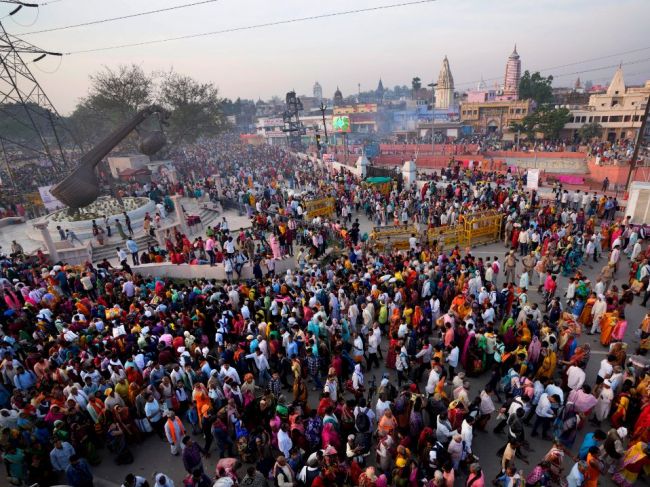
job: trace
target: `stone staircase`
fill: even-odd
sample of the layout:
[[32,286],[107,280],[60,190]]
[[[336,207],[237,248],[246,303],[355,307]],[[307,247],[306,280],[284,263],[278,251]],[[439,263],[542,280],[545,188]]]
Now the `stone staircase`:
[[[93,262],[97,262],[101,261],[105,258],[110,260],[116,257],[117,255],[116,247],[120,247],[125,248],[125,242],[112,237],[110,242],[102,246],[93,247],[92,254]],[[151,244],[156,244],[158,240],[148,235],[143,234],[135,237],[135,241],[137,244],[140,253]]]
[[[105,258],[112,261],[116,256],[116,247],[124,247],[126,243],[113,235],[108,243],[102,246],[93,246],[92,253],[93,262],[100,262]],[[217,212],[209,209],[192,208],[190,209],[186,207],[187,211],[192,214],[198,214],[200,216],[203,227],[199,226],[193,227],[191,235],[193,237],[204,235],[208,225],[209,225],[221,215]],[[157,244],[157,239],[146,234],[140,234],[136,231],[135,241],[137,244],[140,253],[151,245]]]

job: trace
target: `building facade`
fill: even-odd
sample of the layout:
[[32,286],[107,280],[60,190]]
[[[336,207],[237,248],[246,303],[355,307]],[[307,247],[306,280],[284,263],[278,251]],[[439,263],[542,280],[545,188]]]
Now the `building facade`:
[[639,87],[626,87],[622,70],[620,66],[616,71],[610,84],[605,93],[591,95],[587,106],[576,107],[571,109],[571,119],[564,127],[564,137],[569,138],[575,137],[582,126],[591,123],[599,123],[602,127],[602,140],[607,140],[611,142],[624,139],[635,139],[641,126],[642,118],[646,105],[650,96],[650,80],[646,81],[644,85]]
[[435,89],[435,108],[446,109],[454,106],[455,102],[454,97],[454,83],[447,56],[445,56],[443,62]]
[[485,134],[503,134],[509,131],[509,127],[512,122],[519,122],[532,111],[532,103],[529,99],[519,101],[502,101],[472,102],[464,103],[460,108],[460,119],[463,125],[467,125],[471,126],[474,133]]

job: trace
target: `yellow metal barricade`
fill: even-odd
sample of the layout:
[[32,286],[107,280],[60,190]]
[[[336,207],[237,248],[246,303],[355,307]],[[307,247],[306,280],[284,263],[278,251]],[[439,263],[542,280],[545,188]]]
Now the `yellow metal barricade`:
[[430,228],[427,231],[427,236],[429,245],[432,246],[435,244],[438,249],[445,250],[453,249],[457,245],[461,247],[465,245],[465,228],[461,225],[456,225],[452,226],[446,226]]
[[471,214],[465,216],[463,224],[465,236],[465,241],[467,246],[471,247],[482,244],[492,243],[498,241],[499,239],[503,214],[494,210],[482,212]]
[[390,226],[374,227],[374,228],[370,236],[371,244],[379,250],[385,250],[388,243],[389,243],[393,250],[405,250],[409,248],[409,238],[413,235],[419,238],[419,230],[414,226],[405,226],[401,225],[395,226]]
[[330,216],[335,213],[336,207],[336,203],[335,198],[329,197],[327,198],[322,198],[305,202],[305,208],[306,214],[308,219],[312,219],[319,216]]
[[462,214],[460,220],[455,226],[446,226],[430,228],[427,231],[427,239],[430,246],[433,246],[435,241],[438,248],[444,250],[448,250],[458,246],[462,248],[495,242],[499,240],[503,214],[493,210],[463,215]]

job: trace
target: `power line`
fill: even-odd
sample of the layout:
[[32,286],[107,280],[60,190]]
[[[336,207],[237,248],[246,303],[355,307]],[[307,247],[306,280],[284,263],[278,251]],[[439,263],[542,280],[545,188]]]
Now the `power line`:
[[646,58],[632,61],[623,63],[619,63],[611,65],[594,68],[568,73],[563,73],[553,77],[557,78],[579,74],[607,69],[615,68],[621,66],[632,65],[639,64],[645,62],[650,61],[650,57]]
[[[217,2],[220,0],[203,0],[199,1],[165,8],[142,12],[121,16],[80,23],[71,25],[52,28],[21,34],[23,36],[32,35],[56,31],[64,30],[110,22],[149,15],[191,7]],[[60,0],[50,0],[50,1],[40,5],[46,5]]]
[[[546,72],[551,70],[565,68],[563,67],[568,67],[609,58],[616,57],[628,54],[650,50],[650,46],[620,52],[598,57],[555,66],[551,67],[543,68],[535,71]],[[481,81],[490,81],[503,80],[503,75],[498,77],[486,78],[479,80],[469,82],[465,82],[457,83],[456,86],[462,86],[475,84]]]
[[153,40],[89,49],[66,52],[65,54],[69,55],[94,52],[133,47],[155,44],[222,34],[268,27],[283,25],[334,17],[370,12],[429,3],[435,2],[437,0],[419,0],[392,4],[344,11],[343,11],[282,20],[246,26],[237,27],[214,31]]

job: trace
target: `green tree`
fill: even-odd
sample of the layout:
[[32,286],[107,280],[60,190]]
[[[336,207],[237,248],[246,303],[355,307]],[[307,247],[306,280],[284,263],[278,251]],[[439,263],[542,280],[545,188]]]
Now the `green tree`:
[[[114,69],[107,67],[90,77],[91,84],[88,96],[82,99],[68,120],[81,141],[85,143],[93,144],[105,137],[109,132],[129,119],[139,110],[153,103],[155,91],[155,82],[153,76],[144,72],[140,66],[134,64],[130,65],[121,65]],[[129,137],[125,143],[133,147],[136,141],[136,137]]]
[[553,76],[544,77],[538,72],[530,73],[527,69],[522,76],[519,83],[519,97],[524,100],[529,99],[534,100],[538,106],[550,103],[553,99],[552,90],[552,86]]
[[414,77],[412,80],[412,91],[415,93],[420,90],[422,86],[420,77]]
[[512,122],[510,126],[511,131],[520,133],[520,135],[524,135],[528,139],[533,139],[535,136],[536,128],[539,122],[539,118],[535,112],[533,112],[524,117],[520,122]]
[[169,110],[171,114],[166,132],[172,143],[185,143],[192,142],[202,135],[216,135],[224,130],[228,126],[221,105],[221,100],[218,96],[218,90],[210,83],[201,83],[190,77],[171,72],[164,75],[160,84],[159,97],[160,103]]
[[543,134],[545,139],[558,139],[561,131],[571,118],[569,109],[565,108],[561,108],[557,109],[544,109],[537,112],[539,119],[537,130]]
[[582,142],[589,142],[594,139],[602,136],[603,127],[599,123],[595,122],[591,122],[583,125],[579,128],[578,135]]
[[99,111],[110,117],[119,117],[120,122],[126,118],[132,116],[139,110],[153,103],[155,89],[155,85],[153,76],[144,72],[140,66],[133,64],[131,65],[121,65],[114,69],[106,67],[102,71],[90,76],[91,84],[90,92],[86,100],[90,107]]
[[510,127],[512,131],[518,131],[529,139],[533,139],[537,133],[542,133],[545,139],[557,139],[564,126],[570,120],[570,111],[565,108],[556,109],[548,108],[543,108],[529,114],[518,123],[512,123]]

